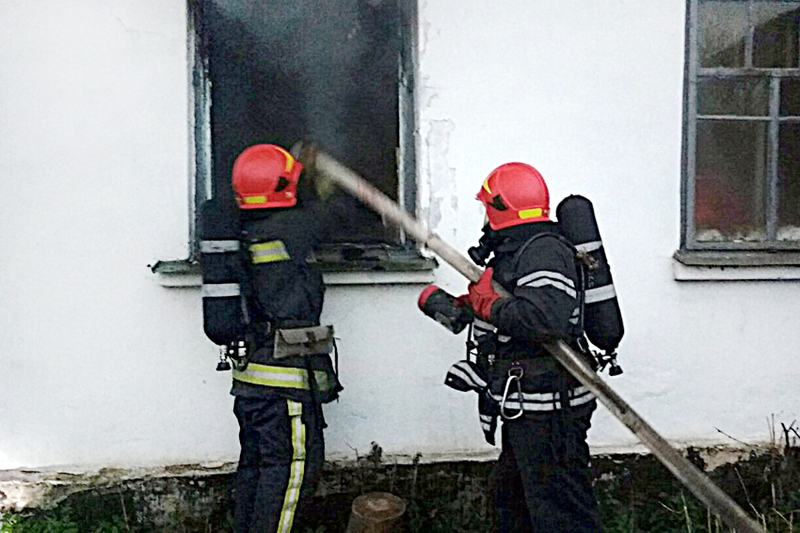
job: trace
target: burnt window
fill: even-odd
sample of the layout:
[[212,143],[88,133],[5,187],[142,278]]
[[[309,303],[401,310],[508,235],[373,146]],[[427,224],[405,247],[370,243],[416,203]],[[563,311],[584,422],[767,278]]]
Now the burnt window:
[[[289,148],[298,140],[309,139],[366,179],[412,214],[415,207],[415,195],[412,91],[414,2],[409,0],[310,0],[296,3],[276,0],[196,0],[192,6],[195,62],[194,79],[195,94],[196,206],[212,196],[233,203],[229,180],[234,159],[244,148],[257,143],[274,143]],[[397,250],[410,249],[399,230],[383,223],[380,217],[352,197],[341,194],[339,215],[331,223],[330,249],[346,250],[337,256],[343,260],[361,255],[368,248]]]
[[800,46],[800,2],[769,0],[688,0],[687,53],[685,88],[684,163],[682,198],[682,250],[717,251],[800,251]]

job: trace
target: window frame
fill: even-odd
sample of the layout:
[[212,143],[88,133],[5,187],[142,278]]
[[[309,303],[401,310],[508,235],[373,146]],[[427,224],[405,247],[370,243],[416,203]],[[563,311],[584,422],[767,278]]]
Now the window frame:
[[[187,0],[187,55],[189,94],[188,112],[189,156],[189,185],[188,258],[175,260],[160,260],[149,266],[161,285],[169,287],[199,286],[201,282],[199,220],[202,203],[212,196],[213,162],[211,127],[211,84],[207,43],[201,32],[202,0]],[[354,245],[346,244],[324,244],[317,255],[317,261],[326,278],[326,282],[337,284],[416,283],[430,283],[438,263],[434,257],[422,253],[420,245],[408,238],[402,228],[397,228],[398,239],[395,243]],[[418,198],[416,154],[418,150],[416,125],[418,121],[414,92],[418,64],[417,35],[417,2],[413,0],[396,0],[401,16],[401,46],[398,68],[398,187],[397,196],[399,206],[411,215],[416,216]]]
[[[780,82],[785,78],[800,79],[800,68],[760,68],[752,66],[755,23],[752,16],[748,16],[748,27],[745,44],[745,66],[740,68],[719,67],[709,68],[699,66],[698,9],[701,0],[687,0],[686,46],[685,55],[681,193],[681,233],[680,248],[674,257],[685,265],[702,266],[713,266],[800,265],[800,241],[780,241],[776,239],[778,222],[778,145],[780,124],[788,122],[800,122],[800,117],[780,117]],[[698,241],[696,237],[695,216],[695,194],[697,139],[697,125],[701,120],[754,121],[766,123],[768,128],[766,203],[766,239],[760,242],[718,242]],[[749,77],[769,80],[769,114],[762,117],[732,115],[702,115],[697,112],[697,84],[702,77],[721,79]],[[744,0],[751,15],[755,0]]]

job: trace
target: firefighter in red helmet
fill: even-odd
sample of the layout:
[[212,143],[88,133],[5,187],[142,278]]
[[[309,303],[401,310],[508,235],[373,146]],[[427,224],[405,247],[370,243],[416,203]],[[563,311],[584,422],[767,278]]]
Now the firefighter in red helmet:
[[333,327],[319,325],[325,288],[320,271],[307,259],[319,242],[325,222],[311,188],[302,188],[303,165],[284,149],[271,143],[247,147],[235,160],[232,171],[233,190],[240,211],[246,276],[243,282],[247,313],[246,356],[234,361],[232,393],[235,397],[234,411],[239,423],[241,451],[235,482],[235,520],[237,533],[290,531],[299,506],[306,497],[324,461],[323,416],[321,404],[334,400],[341,389],[329,355],[333,348]]
[[[479,281],[468,286],[468,293],[456,300],[469,305],[475,318],[471,330],[475,358],[457,362],[449,371],[445,382],[454,389],[478,391],[480,419],[487,441],[493,444],[497,422],[501,419],[501,452],[498,462],[497,503],[499,531],[529,531],[553,533],[601,532],[597,504],[593,495],[586,438],[596,401],[594,395],[563,369],[544,347],[544,343],[560,338],[578,348],[581,329],[582,278],[575,260],[575,249],[550,218],[549,193],[542,175],[530,165],[513,161],[495,168],[486,178],[477,196],[486,210],[487,221],[480,246],[470,250],[472,259],[487,268]],[[493,282],[503,287],[509,296],[500,296],[492,286]]]

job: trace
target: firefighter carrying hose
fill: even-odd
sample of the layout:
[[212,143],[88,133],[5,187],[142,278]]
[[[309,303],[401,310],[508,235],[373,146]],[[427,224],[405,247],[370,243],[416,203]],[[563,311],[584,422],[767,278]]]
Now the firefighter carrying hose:
[[[341,389],[329,354],[335,349],[332,327],[319,325],[325,289],[320,271],[308,260],[326,223],[321,204],[308,186],[298,196],[298,182],[306,179],[302,164],[283,148],[263,143],[246,148],[233,163],[232,184],[239,211],[238,240],[204,240],[204,317],[207,335],[224,347],[232,364],[234,411],[240,427],[241,451],[235,481],[235,519],[237,532],[290,532],[300,503],[306,498],[324,462],[324,421],[321,404],[334,400]],[[241,275],[227,283],[210,283],[215,262],[227,253],[230,259],[239,260]],[[231,316],[240,316],[241,328],[232,327]],[[224,359],[218,368],[225,369],[230,365]]]
[[[561,338],[585,355],[597,367],[584,339],[584,321],[587,286],[580,259],[581,251],[562,233],[562,225],[551,221],[549,214],[549,192],[539,171],[524,163],[506,163],[491,172],[477,195],[484,205],[488,222],[478,246],[470,249],[470,256],[478,265],[487,267],[479,281],[468,286],[468,294],[451,300],[453,309],[441,305],[447,293],[431,285],[420,295],[419,308],[457,333],[470,321],[469,358],[453,365],[447,375],[446,384],[458,390],[479,392],[479,417],[487,441],[493,445],[497,421],[502,420],[502,448],[499,460],[496,499],[499,531],[574,532],[601,532],[598,508],[592,491],[587,433],[596,403],[595,397],[550,356],[542,344]],[[621,318],[611,343],[615,348],[622,334]],[[500,296],[491,285],[494,280],[511,296]],[[592,205],[582,197],[569,197],[580,206]],[[598,251],[599,236],[589,248]],[[621,372],[612,359],[612,374]],[[603,295],[613,294],[613,285],[606,289]]]

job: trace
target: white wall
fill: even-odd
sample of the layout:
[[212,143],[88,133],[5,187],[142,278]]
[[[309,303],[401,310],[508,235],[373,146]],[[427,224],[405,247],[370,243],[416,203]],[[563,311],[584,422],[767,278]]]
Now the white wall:
[[[162,288],[147,267],[155,261],[187,256],[190,146],[185,2],[178,0],[105,1],[0,0],[0,221],[0,332],[0,469],[62,465],[158,465],[235,460],[238,448],[228,374],[215,372],[216,348],[203,336],[199,289]],[[547,178],[555,203],[569,193],[581,193],[594,200],[628,329],[619,354],[626,373],[610,382],[656,429],[672,440],[695,443],[727,442],[715,427],[744,441],[768,439],[767,416],[790,422],[800,414],[800,403],[791,385],[800,378],[791,343],[799,284],[792,282],[679,283],[673,279],[671,254],[678,245],[684,0],[599,1],[531,0],[420,2],[418,100],[421,213],[437,233],[462,251],[477,241],[483,216],[474,195],[489,170],[512,159],[534,164]],[[474,395],[460,394],[442,385],[448,366],[464,356],[463,337],[455,337],[417,311],[416,298],[423,285],[331,286],[324,314],[342,340],[340,366],[345,389],[340,401],[327,406],[329,457],[353,458],[377,441],[389,455],[463,456],[495,453],[481,438]],[[597,447],[634,445],[630,432],[601,409],[590,437]],[[436,273],[436,282],[456,294],[466,289],[462,278],[445,264]]]
[[214,458],[233,449],[236,442],[229,419],[225,377],[209,372],[213,354],[202,333],[197,290],[167,290],[155,283],[147,265],[159,259],[186,257],[188,238],[188,83],[185,2],[168,0],[114,1],[1,1],[0,6],[0,169],[2,226],[0,282],[0,352],[4,361],[0,383],[0,468],[71,463],[114,463]]

